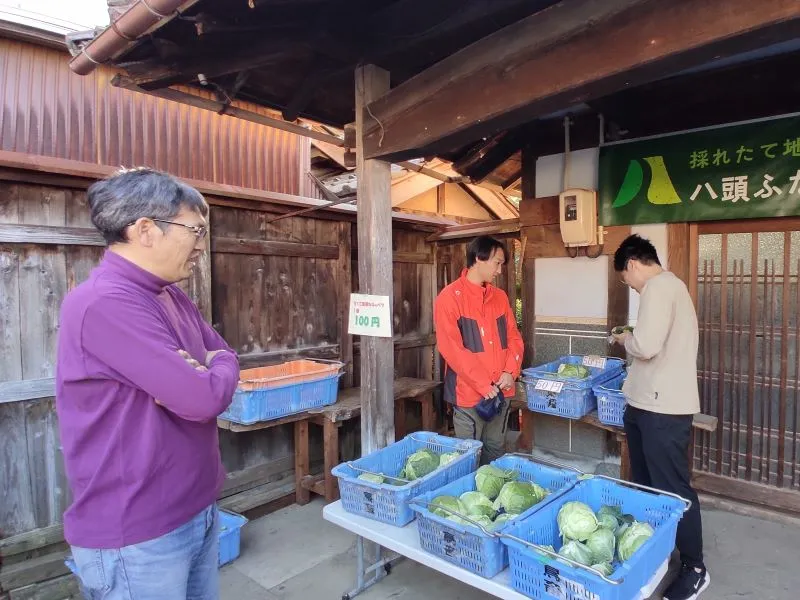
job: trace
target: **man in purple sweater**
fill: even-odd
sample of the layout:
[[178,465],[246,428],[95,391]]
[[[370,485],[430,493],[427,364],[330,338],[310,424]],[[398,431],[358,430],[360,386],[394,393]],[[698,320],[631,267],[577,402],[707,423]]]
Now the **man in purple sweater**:
[[239,378],[238,356],[204,320],[196,307],[174,283],[188,278],[206,243],[208,206],[198,191],[168,175],[147,169],[125,171],[93,185],[88,193],[92,221],[109,246],[88,280],[69,293],[61,308],[56,385],[57,407],[66,471],[74,501],[64,515],[64,528],[85,596],[92,598],[159,600],[218,599],[218,518],[216,500],[225,476],[220,457],[216,418],[230,403]]

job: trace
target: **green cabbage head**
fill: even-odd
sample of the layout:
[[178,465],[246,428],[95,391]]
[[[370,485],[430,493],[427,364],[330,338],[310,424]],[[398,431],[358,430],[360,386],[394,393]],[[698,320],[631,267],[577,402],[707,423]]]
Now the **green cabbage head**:
[[653,535],[654,531],[652,527],[647,523],[643,522],[635,522],[628,527],[621,537],[618,544],[618,556],[621,562],[625,562],[630,559],[633,554]]
[[[466,509],[460,499],[454,496],[443,495],[434,498],[430,504],[429,509],[432,513],[445,518],[449,518],[453,514],[448,511],[453,511],[461,515],[466,515],[467,513]],[[440,506],[450,510],[443,510]]]
[[511,481],[504,485],[494,503],[494,508],[499,511],[502,507],[506,512],[520,514],[541,501],[548,492],[535,483],[522,481]]
[[357,477],[360,480],[366,481],[377,484],[381,484],[384,483],[384,479],[383,475],[377,474],[367,473],[363,473]]
[[583,565],[588,566],[592,565],[592,553],[587,546],[580,542],[576,541],[569,541],[561,547],[558,553],[559,555],[563,556]]
[[461,495],[460,499],[466,510],[468,516],[476,515],[483,515],[490,519],[494,518],[496,512],[493,507],[492,502],[486,495],[478,491],[468,491]]
[[413,453],[409,456],[406,462],[405,469],[408,480],[415,480],[424,477],[434,471],[439,467],[440,460],[438,455],[430,450],[426,448]]
[[484,465],[479,468],[475,474],[475,478],[477,490],[486,495],[489,499],[493,500],[497,498],[506,482],[510,481],[515,478],[515,471],[503,470],[491,465]]
[[612,562],[614,558],[616,542],[614,534],[611,530],[604,528],[599,528],[589,536],[586,542],[587,547],[592,551],[593,559],[595,563],[606,562]]
[[518,514],[508,513],[502,513],[495,518],[493,525],[493,529],[498,529],[511,521],[519,516]]
[[446,465],[460,457],[462,455],[458,452],[452,452],[448,453],[444,453],[440,455],[439,460],[439,466],[441,467]]
[[611,562],[604,562],[595,564],[590,567],[600,572],[608,578],[613,572],[613,568]]
[[616,531],[618,527],[618,523],[617,519],[613,516],[609,514],[603,514],[599,512],[597,514],[597,519],[600,527],[608,530],[612,532],[612,533]]
[[[468,517],[470,521],[477,522],[487,530],[491,531],[494,526],[492,520],[488,517],[484,515],[471,515]],[[467,526],[474,526],[473,524],[466,520],[455,517],[451,515],[449,519]]]
[[558,366],[557,375],[560,377],[569,378],[584,379],[588,377],[591,373],[589,369],[582,365],[576,365],[563,363]]
[[584,503],[578,502],[567,502],[561,508],[558,513],[557,522],[562,537],[569,540],[586,541],[598,528],[598,521],[590,507]]

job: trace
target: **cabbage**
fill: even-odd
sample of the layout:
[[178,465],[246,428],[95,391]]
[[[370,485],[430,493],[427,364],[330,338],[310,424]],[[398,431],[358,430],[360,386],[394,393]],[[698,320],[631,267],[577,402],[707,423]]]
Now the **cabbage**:
[[618,520],[619,525],[615,533],[618,541],[631,524],[635,523],[635,519],[631,514],[626,514],[620,516]]
[[591,373],[588,368],[582,365],[576,365],[563,363],[558,366],[557,375],[560,377],[582,379],[588,378]]
[[492,529],[498,529],[519,516],[518,514],[510,513],[503,513],[498,515],[494,521]]
[[[542,548],[544,548],[550,551],[551,552],[556,553],[555,548],[551,545],[543,545]],[[538,549],[534,549],[534,552],[536,552],[542,556],[547,557],[545,558],[549,558],[551,557]]]
[[569,541],[563,545],[558,554],[586,566],[590,566],[592,563],[592,554],[591,550],[581,542],[575,541]]
[[612,532],[616,532],[619,525],[617,519],[613,516],[607,513],[603,514],[597,512],[597,518],[599,525],[599,527],[604,528]]
[[[452,516],[452,512],[448,512],[453,511],[462,515],[466,515],[467,511],[460,499],[456,497],[447,495],[435,497],[430,504],[429,509],[432,513],[445,518]],[[450,510],[449,511],[438,507],[440,506]]]
[[449,453],[444,453],[440,455],[439,460],[439,466],[441,467],[446,465],[460,457],[462,455],[458,452],[453,452]]
[[460,496],[460,500],[466,509],[467,516],[476,516],[480,515],[488,517],[490,519],[494,518],[496,511],[493,509],[492,502],[487,496],[480,492],[476,491],[468,491]]
[[506,512],[520,514],[536,504],[542,500],[547,492],[542,488],[536,484],[529,482],[510,481],[504,485],[494,503],[494,509],[499,511],[501,507]]
[[586,541],[586,545],[592,552],[594,562],[598,563],[605,562],[612,562],[614,558],[616,540],[612,531],[605,528],[600,528],[593,532]]
[[604,562],[592,565],[591,564],[591,568],[601,572],[604,576],[609,577],[613,572],[613,565],[609,562]]
[[366,481],[377,484],[381,484],[384,483],[384,478],[382,474],[363,473],[357,477],[359,478],[357,479]]
[[469,522],[472,521],[478,523],[487,530],[491,531],[493,528],[493,524],[492,520],[488,517],[484,515],[472,515],[468,516],[469,521],[462,519],[455,517],[451,515],[449,519],[458,523],[469,526],[475,527],[475,525]]
[[607,515],[612,517],[616,520],[622,516],[622,510],[620,506],[614,505],[602,505],[597,513],[598,519],[603,515]]
[[512,471],[503,470],[491,465],[484,465],[479,468],[475,474],[475,478],[477,490],[481,492],[492,500],[496,499],[500,493],[505,483],[515,478],[515,473]]
[[635,522],[629,526],[621,537],[618,544],[618,556],[621,562],[625,562],[630,559],[633,554],[653,535],[654,531],[652,527],[647,523],[641,522]]
[[438,468],[440,460],[437,454],[426,448],[425,448],[410,455],[406,462],[405,468],[406,478],[412,481],[426,476]]
[[586,541],[592,533],[598,529],[598,521],[590,507],[583,503],[579,502],[567,502],[561,508],[558,513],[557,522],[562,537],[566,539],[582,541]]

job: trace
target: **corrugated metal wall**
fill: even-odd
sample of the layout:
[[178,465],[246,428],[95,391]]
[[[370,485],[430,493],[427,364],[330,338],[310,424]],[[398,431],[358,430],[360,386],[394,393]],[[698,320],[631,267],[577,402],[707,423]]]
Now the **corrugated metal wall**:
[[[151,166],[179,176],[282,193],[302,194],[309,165],[307,140],[283,131],[110,86],[114,71],[101,67],[85,78],[74,74],[68,69],[68,53],[9,39],[0,40],[0,149],[64,158],[115,166]],[[264,114],[270,114],[267,110],[249,103],[236,103],[241,107]]]

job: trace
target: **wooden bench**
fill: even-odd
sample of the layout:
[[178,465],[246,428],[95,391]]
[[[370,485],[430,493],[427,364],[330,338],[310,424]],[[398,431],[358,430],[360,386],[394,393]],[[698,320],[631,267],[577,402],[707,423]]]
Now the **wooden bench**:
[[[279,419],[248,425],[241,425],[218,418],[218,427],[234,432],[243,432],[267,429],[289,423],[294,423],[296,502],[301,505],[310,502],[311,492],[325,497],[326,501],[338,500],[338,487],[336,478],[332,476],[331,469],[339,463],[339,428],[348,420],[360,417],[361,410],[360,389],[356,387],[340,390],[336,404],[314,409]],[[406,436],[406,402],[411,401],[421,404],[423,430],[436,431],[436,414],[433,403],[433,392],[442,384],[436,381],[408,378],[398,378],[394,383],[395,407],[395,424],[396,440]],[[323,446],[324,468],[323,473],[312,476],[310,469],[309,423],[323,428]]]
[[[602,424],[599,420],[596,410],[575,421],[613,433],[619,445],[621,463],[620,468],[620,479],[630,481],[631,473],[627,437],[623,428],[618,426]],[[528,410],[524,401],[516,397],[511,406],[512,410],[522,410],[521,436],[528,449],[532,449],[534,444],[534,418],[535,412]],[[717,427],[717,417],[700,413],[693,416],[693,426],[688,455],[690,461],[694,453],[695,430],[714,432]]]

